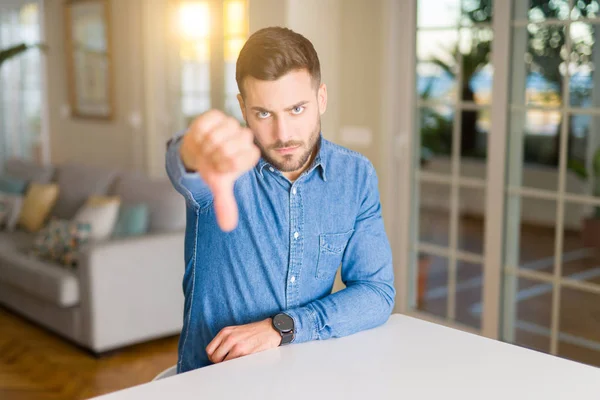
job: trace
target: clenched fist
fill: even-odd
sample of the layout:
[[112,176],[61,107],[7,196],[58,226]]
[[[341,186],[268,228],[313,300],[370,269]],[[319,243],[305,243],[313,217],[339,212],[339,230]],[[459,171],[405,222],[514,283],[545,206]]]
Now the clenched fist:
[[233,191],[235,180],[256,165],[260,157],[260,149],[254,144],[252,132],[248,128],[242,127],[238,121],[217,110],[210,110],[195,119],[182,139],[182,144],[180,148],[180,156],[187,169],[197,171],[209,187],[213,195],[215,211],[218,223],[222,230],[231,231],[237,226],[238,216],[238,210]]

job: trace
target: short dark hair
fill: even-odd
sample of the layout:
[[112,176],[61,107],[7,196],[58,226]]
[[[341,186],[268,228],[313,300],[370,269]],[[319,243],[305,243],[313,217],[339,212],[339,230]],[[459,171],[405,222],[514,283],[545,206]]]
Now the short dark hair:
[[248,75],[260,80],[276,80],[291,71],[306,69],[311,76],[316,88],[321,84],[320,62],[317,54],[311,42],[303,36],[287,28],[279,27],[269,27],[259,30],[251,35],[241,50],[236,65],[236,79],[239,90],[243,97],[243,81]]

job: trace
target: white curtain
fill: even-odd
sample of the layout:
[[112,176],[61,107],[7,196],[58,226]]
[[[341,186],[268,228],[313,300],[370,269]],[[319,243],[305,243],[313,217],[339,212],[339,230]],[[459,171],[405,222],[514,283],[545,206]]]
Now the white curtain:
[[[11,59],[0,66],[0,171],[7,158],[16,157],[39,161],[40,156],[42,101],[42,83],[41,50],[34,48]],[[16,0],[1,1],[0,8],[0,49],[5,49],[21,43],[34,44],[40,42],[40,6],[38,1]]]

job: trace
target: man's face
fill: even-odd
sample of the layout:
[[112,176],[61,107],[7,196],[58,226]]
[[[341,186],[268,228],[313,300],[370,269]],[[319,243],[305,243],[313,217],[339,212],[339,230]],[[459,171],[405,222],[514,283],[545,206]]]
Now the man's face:
[[322,84],[317,90],[307,70],[298,70],[290,72],[275,81],[267,81],[259,80],[253,77],[246,77],[243,82],[245,95],[244,99],[238,94],[238,99],[246,122],[253,132],[255,137],[255,142],[261,150],[263,158],[280,171],[290,173],[298,171],[305,167],[317,145],[321,127],[320,116],[325,112],[327,100],[326,86]]

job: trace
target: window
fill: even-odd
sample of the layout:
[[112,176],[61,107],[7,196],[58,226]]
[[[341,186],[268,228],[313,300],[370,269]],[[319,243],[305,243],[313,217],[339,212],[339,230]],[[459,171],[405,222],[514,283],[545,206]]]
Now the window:
[[[417,39],[415,62],[417,109],[408,114],[408,126],[417,128],[411,154],[423,154],[421,163],[414,163],[407,176],[410,180],[410,208],[401,213],[411,218],[406,234],[409,278],[406,310],[410,313],[464,329],[479,332],[512,343],[598,366],[600,344],[593,318],[599,290],[596,225],[600,219],[600,98],[595,88],[600,55],[597,38],[600,27],[600,0],[494,0],[494,38],[492,43],[490,0],[411,0],[416,5]],[[490,89],[493,75],[498,85]],[[487,138],[493,147],[485,151]],[[495,114],[491,125],[490,108]],[[486,156],[485,163],[475,158]]]
[[[586,142],[598,105],[597,95],[593,95],[597,22],[600,6],[597,0],[576,0],[570,8],[568,0],[529,0],[526,15],[514,15],[513,41],[522,42],[523,46],[515,45],[515,59],[524,58],[526,70],[524,99],[514,97],[523,95],[522,88],[514,87],[511,109],[514,115],[523,113],[524,135],[523,159],[526,165],[559,166],[559,133],[563,123],[568,125],[568,162],[575,170],[585,163],[587,149]],[[493,68],[489,63],[493,35],[491,30],[492,0],[420,0],[418,17],[417,68],[422,147],[425,154],[452,155],[452,130],[460,132],[460,156],[470,158],[485,158],[487,153],[487,139],[490,118],[485,106],[490,103]],[[562,93],[568,89],[568,101],[564,101]]]
[[178,114],[180,128],[187,126],[193,118],[211,108],[221,109],[243,122],[237,99],[238,90],[235,78],[235,68],[237,57],[248,36],[248,19],[247,2],[243,0],[205,0],[201,1],[175,1],[175,11],[174,22],[179,51],[177,56],[179,72],[172,75],[176,77],[176,97],[180,99]]
[[[34,48],[11,58],[0,66],[0,165],[8,158],[17,157],[40,161],[41,151],[42,80],[41,57],[40,50]],[[0,49],[5,49],[22,43],[35,44],[40,43],[40,14],[38,2],[24,1],[22,5],[12,6],[0,6]]]
[[418,100],[416,118],[421,140],[415,142],[423,160],[411,179],[413,197],[411,214],[414,218],[411,235],[414,261],[411,265],[412,281],[416,283],[416,296],[411,298],[412,306],[417,312],[437,316],[473,329],[482,329],[482,316],[471,312],[464,296],[465,286],[471,286],[468,299],[474,302],[482,301],[483,290],[477,283],[482,281],[485,252],[484,234],[485,218],[474,219],[467,212],[467,205],[476,210],[484,209],[485,187],[485,164],[465,162],[465,158],[485,158],[487,154],[487,138],[490,127],[490,114],[493,70],[491,65],[490,52],[494,35],[492,29],[492,0],[417,0],[416,86]]
[[423,154],[431,153],[443,155],[451,155],[455,145],[459,144],[458,154],[462,157],[471,157],[484,158],[487,151],[487,135],[490,123],[489,108],[491,97],[493,68],[490,63],[490,54],[493,37],[491,26],[492,12],[492,0],[420,0],[418,3],[417,30],[417,87],[419,98],[419,116]]
[[[591,147],[590,133],[597,121],[600,102],[594,88],[595,67],[599,52],[597,41],[599,6],[597,1],[575,1],[572,8],[567,0],[556,0],[546,1],[532,0],[528,6],[516,7],[512,23],[513,29],[513,54],[516,59],[525,60],[519,64],[514,64],[512,74],[514,84],[511,95],[511,112],[513,119],[522,121],[522,126],[515,128],[523,131],[523,159],[526,164],[539,164],[558,167],[560,153],[560,132],[564,124],[567,131],[567,160],[570,165],[584,165],[591,157],[588,153]],[[523,85],[518,88],[517,82]]]

